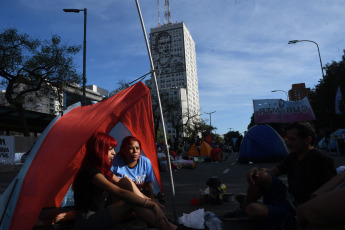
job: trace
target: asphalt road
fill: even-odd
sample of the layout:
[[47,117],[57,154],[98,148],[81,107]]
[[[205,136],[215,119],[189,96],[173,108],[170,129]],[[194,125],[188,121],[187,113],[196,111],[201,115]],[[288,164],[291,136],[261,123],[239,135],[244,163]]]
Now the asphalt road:
[[[255,166],[263,168],[272,168],[280,162],[262,163],[243,164],[237,163],[238,153],[231,153],[226,161],[217,163],[212,163],[206,162],[196,163],[196,169],[181,169],[172,172],[173,176],[175,191],[175,195],[174,199],[172,197],[172,190],[170,184],[170,177],[168,172],[161,172],[162,183],[165,195],[166,204],[164,209],[169,219],[173,220],[181,216],[185,213],[187,214],[199,209],[202,208],[206,211],[214,212],[219,218],[226,212],[238,207],[238,202],[229,200],[216,205],[207,203],[201,204],[195,206],[191,205],[191,198],[199,198],[199,189],[203,190],[207,188],[206,182],[211,176],[218,176],[221,182],[226,185],[226,192],[235,194],[242,193],[246,193],[247,184],[246,179],[246,174],[250,168]],[[257,223],[252,222],[235,221],[237,222],[223,222],[223,229],[258,229]],[[328,153],[334,160],[336,168],[345,164],[345,156],[337,156],[336,153]],[[286,182],[286,177],[281,177],[282,180]],[[174,200],[175,204],[176,216],[174,209],[173,200]]]
[[[196,163],[196,168],[192,169],[183,168],[172,172],[175,192],[175,195],[173,199],[170,181],[170,172],[161,172],[161,176],[165,197],[165,206],[164,211],[169,219],[174,220],[181,216],[185,213],[188,214],[196,210],[203,208],[205,212],[207,211],[214,212],[219,218],[226,212],[238,207],[238,203],[230,199],[220,204],[211,204],[207,202],[202,204],[195,205],[191,205],[191,198],[199,198],[199,191],[207,188],[206,182],[210,177],[217,176],[222,183],[226,185],[226,192],[236,194],[241,193],[245,193],[247,188],[246,179],[246,174],[249,169],[254,166],[271,168],[278,163],[263,163],[241,164],[237,162],[238,153],[231,153],[233,154],[224,153],[229,156],[226,161],[215,163],[204,162]],[[6,167],[0,165],[0,193],[1,195],[6,188],[19,171],[19,167]],[[253,222],[244,222],[238,221],[236,222],[223,222],[223,229],[257,229],[257,224]],[[337,156],[336,153],[328,153],[334,160],[336,167],[345,165],[345,156]],[[282,177],[283,181],[287,178]]]

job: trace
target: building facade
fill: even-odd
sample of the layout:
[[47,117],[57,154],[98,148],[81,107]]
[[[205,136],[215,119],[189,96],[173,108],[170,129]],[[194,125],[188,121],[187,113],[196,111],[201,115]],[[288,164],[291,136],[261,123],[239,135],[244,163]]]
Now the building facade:
[[288,91],[289,96],[289,100],[292,101],[298,101],[303,99],[303,98],[308,96],[310,92],[310,88],[306,88],[305,85],[305,83],[300,83],[296,84],[292,84],[292,88]]
[[[158,89],[167,93],[171,99],[179,103],[180,107],[179,115],[182,119],[184,125],[190,116],[194,120],[200,120],[200,113],[199,96],[196,59],[195,43],[189,31],[183,22],[173,24],[171,23],[150,29],[150,46],[156,75],[157,79]],[[185,136],[183,131],[177,134],[171,122],[165,122],[167,133],[176,137],[176,135]],[[145,82],[151,90],[152,97],[156,96],[155,89],[152,85],[151,79]]]
[[[51,91],[39,97],[36,96],[35,93],[30,93],[26,94],[23,104],[23,108],[26,110],[31,111],[43,113],[56,115],[62,110],[73,104],[82,100],[82,88],[78,85],[74,86],[70,85],[65,87],[62,93],[59,94],[55,92]],[[86,99],[89,101],[100,101],[108,95],[108,91],[94,85],[86,86]],[[0,106],[10,106],[5,97],[6,90],[2,90],[0,93]],[[23,89],[24,85],[16,89],[19,90]]]

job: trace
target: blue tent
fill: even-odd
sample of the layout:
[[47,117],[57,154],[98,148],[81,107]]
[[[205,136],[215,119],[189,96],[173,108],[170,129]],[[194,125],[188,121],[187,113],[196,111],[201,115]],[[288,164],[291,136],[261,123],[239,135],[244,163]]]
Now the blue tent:
[[[338,150],[337,149],[337,141],[345,141],[345,129],[338,129],[330,135],[330,139],[328,141],[324,136],[318,143],[318,148],[324,149],[328,149],[330,151],[335,151],[333,150],[340,151]],[[339,150],[342,151],[344,150]],[[339,146],[338,147],[339,149]]]
[[241,143],[238,161],[241,163],[256,162],[273,162],[282,160],[288,153],[288,150],[283,139],[273,128],[268,125],[256,125],[248,130]]

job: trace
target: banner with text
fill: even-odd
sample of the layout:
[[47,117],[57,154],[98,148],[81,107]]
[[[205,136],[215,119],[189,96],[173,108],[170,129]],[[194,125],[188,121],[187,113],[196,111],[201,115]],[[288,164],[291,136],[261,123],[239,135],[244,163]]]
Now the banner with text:
[[281,123],[294,122],[315,120],[315,117],[307,97],[299,101],[285,101],[281,99],[269,99],[253,100],[254,110],[255,124],[265,123]]
[[15,151],[14,136],[0,136],[0,164],[12,164],[14,163],[15,155]]

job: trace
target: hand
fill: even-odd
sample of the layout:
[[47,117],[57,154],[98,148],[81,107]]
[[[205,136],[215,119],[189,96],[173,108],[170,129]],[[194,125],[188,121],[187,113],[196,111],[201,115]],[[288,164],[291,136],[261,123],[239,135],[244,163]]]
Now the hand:
[[255,167],[252,168],[252,170],[251,168],[247,174],[247,182],[250,184],[255,184],[254,178],[260,177],[259,176],[259,172],[260,172],[259,168]]
[[157,200],[155,199],[151,200],[154,201],[162,210],[164,207],[164,205]]

